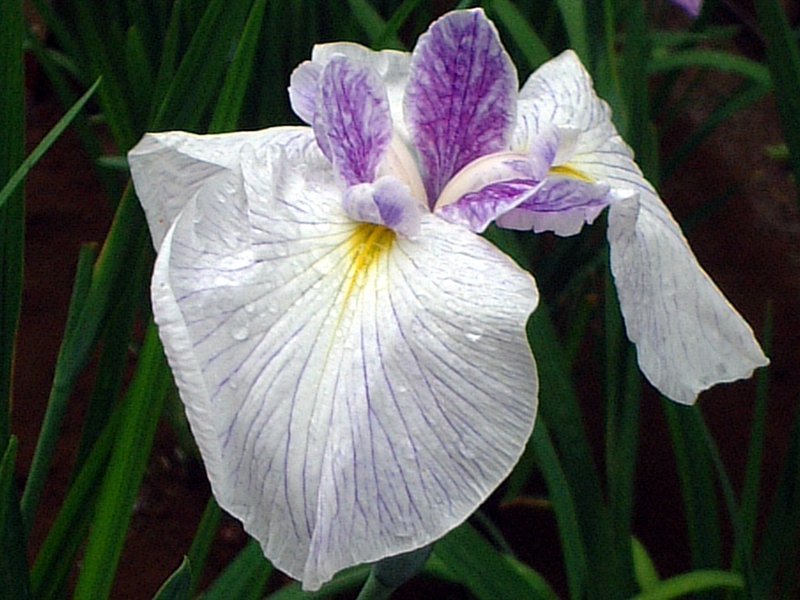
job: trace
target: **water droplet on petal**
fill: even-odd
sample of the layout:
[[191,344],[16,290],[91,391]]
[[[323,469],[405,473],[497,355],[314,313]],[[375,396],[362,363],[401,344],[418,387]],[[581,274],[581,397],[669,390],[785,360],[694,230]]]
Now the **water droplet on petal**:
[[231,331],[231,335],[234,339],[238,341],[242,341],[246,340],[249,336],[249,331],[247,327],[241,326],[236,326]]
[[483,335],[479,332],[475,331],[472,332],[468,332],[467,331],[466,336],[470,341],[475,342],[479,341]]

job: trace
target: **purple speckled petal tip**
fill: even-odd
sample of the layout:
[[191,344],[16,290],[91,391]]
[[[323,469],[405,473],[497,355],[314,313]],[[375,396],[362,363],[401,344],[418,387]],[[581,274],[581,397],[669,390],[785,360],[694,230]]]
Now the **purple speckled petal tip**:
[[497,220],[497,225],[504,228],[520,230],[532,230],[537,233],[550,230],[560,236],[569,236],[579,233],[584,224],[591,224],[610,202],[609,186],[581,181],[569,177],[549,176],[536,191],[512,210],[500,216]]
[[379,164],[391,142],[393,129],[385,87],[379,75],[366,65],[359,65],[344,57],[335,57],[324,68],[320,77],[316,111],[313,126],[318,145],[331,161],[336,171],[348,185],[373,181]]
[[451,13],[435,22],[419,40],[412,55],[411,71],[404,101],[404,111],[411,136],[419,153],[429,202],[431,206],[446,183],[457,171],[478,157],[505,149],[515,125],[518,82],[515,67],[502,46],[495,28],[480,9]]
[[491,222],[523,202],[534,193],[540,182],[533,180],[511,180],[494,183],[487,186],[479,191],[466,194],[457,201],[441,208],[438,212],[445,220],[454,223],[461,224],[478,233],[482,233]]

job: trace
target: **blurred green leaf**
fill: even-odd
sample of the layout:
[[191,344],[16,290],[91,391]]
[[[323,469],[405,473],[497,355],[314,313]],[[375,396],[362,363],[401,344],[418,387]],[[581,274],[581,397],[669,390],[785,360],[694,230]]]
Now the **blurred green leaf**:
[[253,70],[255,57],[266,6],[266,0],[255,0],[248,17],[234,57],[223,83],[209,129],[210,133],[230,131],[236,128],[245,98],[247,87]]
[[192,576],[192,571],[189,559],[185,557],[180,566],[172,573],[155,595],[152,600],[188,600],[192,597],[190,591]]
[[94,93],[102,80],[98,79],[91,87],[67,112],[45,136],[31,153],[19,166],[0,191],[0,209],[2,209],[8,200],[15,192],[29,172],[44,155],[72,122]]
[[740,75],[762,86],[771,86],[772,80],[768,68],[757,62],[744,57],[714,50],[693,49],[679,51],[661,55],[654,55],[649,64],[651,73],[663,73],[676,70],[683,70],[691,68],[705,68]]
[[353,16],[362,28],[368,37],[372,46],[380,45],[385,48],[403,50],[404,46],[397,37],[388,34],[389,30],[386,22],[380,14],[368,0],[347,0]]
[[632,551],[636,580],[642,592],[647,592],[655,588],[660,581],[658,572],[651,558],[643,544],[633,536],[632,541]]
[[755,569],[755,579],[752,583],[753,589],[752,593],[754,598],[765,598],[776,592],[775,587],[781,568],[789,572],[796,572],[797,564],[792,558],[796,557],[798,540],[800,536],[800,411],[797,411],[785,463],[773,500],[759,548],[759,554]]
[[486,4],[490,11],[490,16],[494,17],[500,25],[506,29],[526,60],[530,70],[534,70],[550,58],[551,54],[542,40],[518,8],[509,0],[492,0]]
[[[790,24],[780,0],[755,0],[754,4],[762,37],[766,44],[766,51],[769,67],[774,83],[774,91],[785,140],[790,151],[790,160],[796,184],[800,181],[800,50],[797,37]],[[800,192],[798,192],[798,202],[800,202]]]
[[553,597],[547,593],[548,587],[542,588],[540,578],[530,579],[517,566],[496,550],[470,524],[466,523],[449,533],[435,544],[433,552],[425,568],[425,572],[466,587],[478,600],[495,600],[499,598],[526,598],[530,599],[545,598],[549,600]]
[[702,432],[697,429],[698,424],[691,414],[693,407],[680,406],[668,400],[662,400],[671,434],[677,469],[681,484],[693,563],[695,569],[717,568],[722,565],[721,533],[716,490],[713,478],[713,466]]
[[0,597],[17,600],[25,600],[30,597],[30,590],[26,552],[25,534],[20,511],[15,481],[15,467],[18,443],[15,437],[11,436],[5,449],[0,464]]
[[354,592],[362,587],[370,572],[370,565],[360,565],[343,571],[334,577],[334,579],[325,585],[318,592],[304,592],[299,583],[293,583],[285,586],[276,592],[267,596],[266,600],[318,600],[338,598],[342,594]]
[[738,574],[724,571],[710,570],[698,570],[660,581],[647,591],[635,596],[631,600],[669,600],[683,597],[705,591],[719,589],[744,589],[743,578]]
[[[218,530],[222,515],[222,512],[212,495],[208,500],[188,553],[187,557],[193,566],[190,590],[192,595],[197,589],[205,566],[206,560]],[[172,399],[168,396],[167,403]]]
[[[20,188],[4,204],[0,201],[0,448],[5,449],[9,439],[13,372],[13,363],[23,284],[23,258],[25,238],[24,196]],[[0,98],[0,182],[4,183],[10,179],[23,161],[25,149],[25,102],[23,60],[23,44],[25,28],[22,0],[5,0],[0,3],[0,80],[2,87]]]
[[98,499],[94,517],[83,560],[83,566],[76,585],[74,598],[96,600],[109,597],[128,526],[150,452],[156,427],[160,416],[167,387],[171,382],[170,374],[159,342],[155,325],[151,323],[147,330],[136,373],[126,396],[123,418]]

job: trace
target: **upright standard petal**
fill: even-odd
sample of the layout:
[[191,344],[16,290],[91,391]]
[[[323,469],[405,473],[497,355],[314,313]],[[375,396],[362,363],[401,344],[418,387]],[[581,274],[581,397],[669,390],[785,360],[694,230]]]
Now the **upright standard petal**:
[[161,245],[153,281],[153,305],[160,332],[219,504],[242,520],[275,565],[315,590],[339,569],[425,546],[462,522],[511,470],[531,433],[536,407],[536,371],[525,335],[525,324],[538,299],[532,278],[486,241],[431,214],[423,215],[419,240],[403,238],[384,226],[351,222],[341,207],[341,186],[307,130],[289,144],[241,150],[238,166],[226,171],[226,181],[237,179],[246,194],[234,198],[218,195],[216,180],[198,189],[175,220]]
[[320,77],[316,111],[313,127],[319,146],[347,185],[372,182],[375,178],[378,166],[385,155],[392,140],[393,129],[385,87],[379,76],[369,66],[356,63],[340,55],[332,59],[325,67]]
[[439,19],[420,37],[412,55],[410,75],[404,101],[404,111],[412,140],[419,153],[422,172],[431,208],[449,179],[464,166],[481,156],[506,149],[514,126],[518,84],[515,67],[502,46],[496,29],[480,9],[450,13]]
[[316,111],[317,90],[322,69],[335,57],[344,57],[358,64],[370,67],[379,75],[385,86],[395,129],[405,142],[409,139],[403,123],[402,101],[409,73],[410,53],[391,50],[374,51],[358,44],[340,42],[315,45],[312,51],[312,59],[299,65],[291,75],[289,89],[290,99],[294,112],[309,125],[313,124]]
[[718,383],[749,377],[754,369],[768,363],[749,327],[699,265],[674,219],[634,161],[632,152],[616,131],[611,121],[609,108],[594,92],[590,77],[574,53],[567,51],[541,67],[531,77],[521,91],[519,122],[515,137],[515,147],[532,143],[537,133],[551,127],[568,128],[578,132],[564,158],[563,168],[589,180],[609,187],[610,208],[608,238],[610,243],[611,265],[629,338],[636,344],[640,368],[655,387],[670,399],[687,404],[693,403],[700,391]]

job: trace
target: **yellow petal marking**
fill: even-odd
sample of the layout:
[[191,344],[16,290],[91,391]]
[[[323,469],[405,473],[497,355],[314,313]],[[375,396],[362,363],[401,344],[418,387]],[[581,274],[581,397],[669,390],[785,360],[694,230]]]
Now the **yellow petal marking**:
[[552,167],[548,172],[553,175],[558,175],[580,180],[589,183],[594,183],[593,179],[581,171],[567,164],[568,165],[561,165]]
[[348,253],[351,258],[351,266],[347,274],[347,281],[344,299],[344,304],[347,304],[355,288],[363,286],[373,267],[378,261],[383,256],[390,250],[396,238],[396,233],[391,229],[383,225],[364,223],[359,223],[355,228],[353,233],[347,241],[349,248]]

